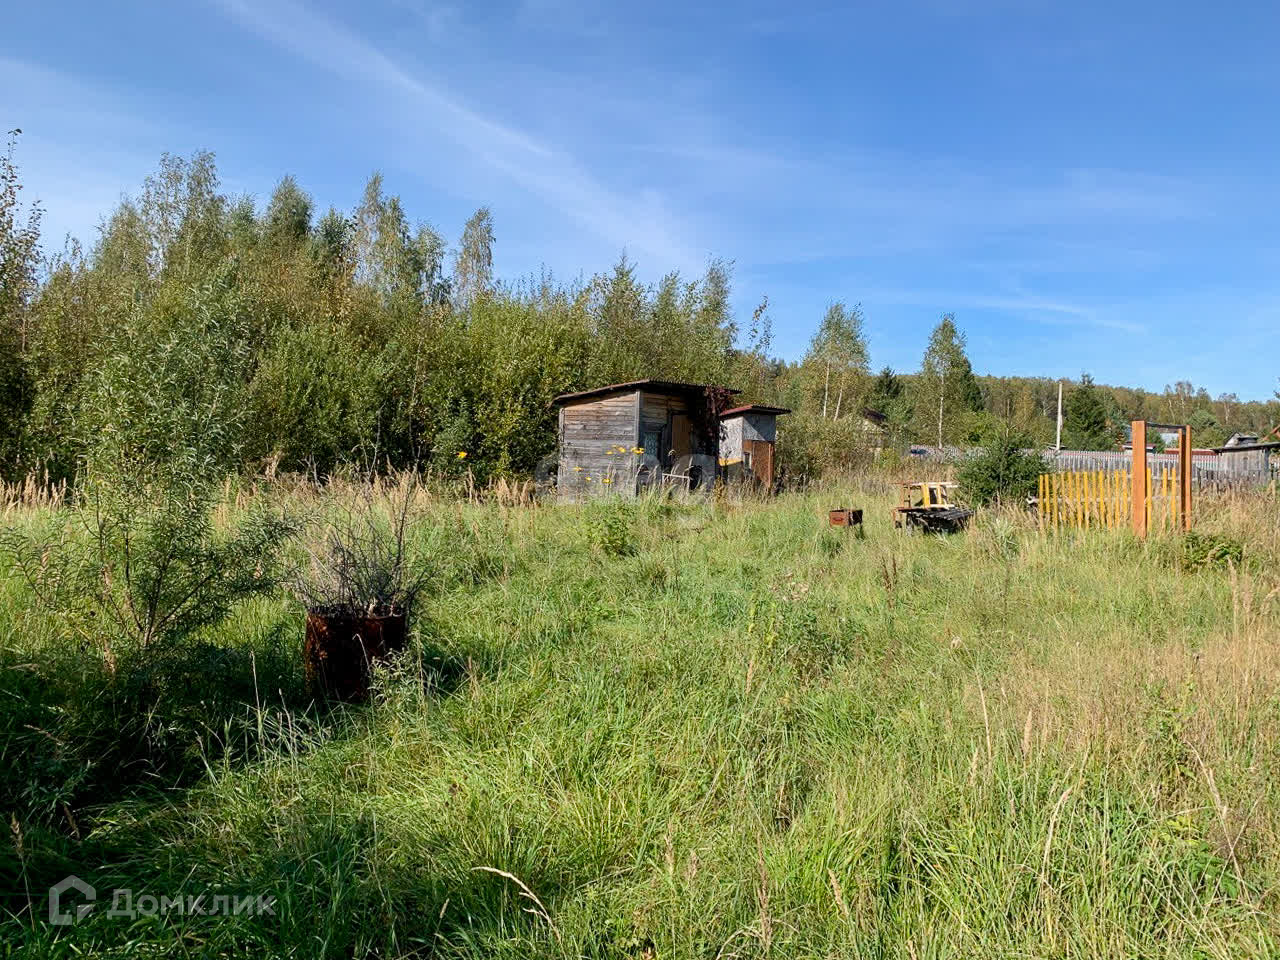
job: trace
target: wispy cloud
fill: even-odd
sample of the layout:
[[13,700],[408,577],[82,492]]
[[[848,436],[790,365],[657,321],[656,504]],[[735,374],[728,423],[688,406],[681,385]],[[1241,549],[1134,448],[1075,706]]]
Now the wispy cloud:
[[478,109],[440,83],[400,63],[351,30],[302,5],[286,0],[248,3],[241,0],[220,0],[221,6],[246,28],[346,82],[376,88],[405,126],[406,136],[427,127],[435,140],[450,139],[477,160],[587,228],[615,250],[625,247],[642,254],[690,267],[704,259],[684,244],[686,235],[662,195],[652,192],[636,195],[611,188],[590,174],[570,153]]
[[60,248],[69,236],[91,246],[94,241],[93,227],[108,214],[128,191],[133,190],[164,149],[172,145],[173,128],[160,125],[141,112],[130,110],[101,85],[91,84],[58,70],[0,55],[0,87],[14,98],[0,110],[4,130],[19,126],[24,131],[17,144],[16,159],[24,185],[23,203],[37,203],[43,208],[42,245],[49,254]]
[[859,295],[875,303],[938,308],[960,311],[977,309],[1012,314],[1024,321],[1040,324],[1086,326],[1139,335],[1150,332],[1146,324],[1121,316],[1109,305],[1098,305],[1033,294],[1003,294],[980,290],[941,289],[921,287],[908,289],[865,286],[859,288]]

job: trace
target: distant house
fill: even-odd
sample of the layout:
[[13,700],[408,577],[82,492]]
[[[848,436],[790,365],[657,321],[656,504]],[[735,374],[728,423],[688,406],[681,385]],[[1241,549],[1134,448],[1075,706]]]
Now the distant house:
[[772,487],[775,481],[775,450],[778,416],[790,413],[789,409],[752,403],[722,411],[720,415],[720,465],[729,477],[750,475],[767,487]]
[[712,405],[740,391],[710,385],[648,379],[604,386],[554,398],[559,410],[559,460],[557,472],[558,498],[566,500],[577,500],[608,493],[634,496],[638,488],[670,474],[682,477],[693,489],[713,484],[720,455],[720,424]]
[[887,443],[889,435],[889,419],[887,415],[871,408],[864,407],[861,411],[861,425],[865,448],[876,454],[882,452]]
[[1224,468],[1224,472],[1233,477],[1261,482],[1265,482],[1272,478],[1280,467],[1280,441],[1274,441],[1247,443],[1241,442],[1233,444],[1229,443],[1215,450]]
[[1234,447],[1244,445],[1250,445],[1258,443],[1259,439],[1258,435],[1249,433],[1236,432],[1223,444],[1224,448]]

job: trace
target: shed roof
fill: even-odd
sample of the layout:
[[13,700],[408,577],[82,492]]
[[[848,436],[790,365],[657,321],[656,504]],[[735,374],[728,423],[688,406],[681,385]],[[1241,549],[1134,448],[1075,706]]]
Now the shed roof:
[[1246,444],[1240,444],[1215,448],[1214,451],[1219,454],[1227,454],[1266,450],[1275,450],[1280,449],[1280,441],[1269,441],[1265,442]]
[[[701,393],[709,389],[715,389],[714,385],[649,379],[613,384],[582,391],[562,394],[554,398],[553,402],[559,404],[575,400],[592,398],[620,392],[628,392],[641,389],[651,392],[680,395],[691,393]],[[739,394],[740,390],[729,388],[721,388],[732,394]]]
[[767,405],[757,404],[748,404],[722,411],[719,416],[722,418],[753,413],[779,415],[792,413],[791,409]]
[[888,420],[888,416],[884,413],[869,407],[863,407],[861,413],[864,419],[878,425],[882,425],[886,424]]

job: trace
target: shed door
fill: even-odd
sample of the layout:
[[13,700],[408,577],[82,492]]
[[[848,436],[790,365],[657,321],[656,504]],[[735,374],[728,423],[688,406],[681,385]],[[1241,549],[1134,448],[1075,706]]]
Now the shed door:
[[774,444],[770,442],[761,440],[746,440],[743,445],[745,454],[749,456],[751,469],[756,478],[765,485],[771,487],[774,481],[774,466],[773,462]]
[[671,418],[671,448],[674,452],[673,457],[678,458],[692,453],[692,432],[691,421],[688,415],[683,413],[672,413]]

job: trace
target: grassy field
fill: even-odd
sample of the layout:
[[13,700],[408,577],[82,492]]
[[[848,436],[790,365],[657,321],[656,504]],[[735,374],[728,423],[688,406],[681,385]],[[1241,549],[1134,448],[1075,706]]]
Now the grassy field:
[[[1243,565],[1186,570],[1177,537],[1139,543],[1120,533],[1042,535],[1022,517],[984,512],[970,533],[945,539],[893,532],[887,488],[870,481],[767,502],[532,508],[432,505],[424,527],[454,530],[439,587],[419,607],[412,656],[384,676],[374,704],[323,711],[307,704],[300,675],[301,611],[283,596],[251,602],[148,685],[149,700],[114,702],[89,651],[68,650],[13,578],[0,584],[0,792],[10,824],[0,953],[29,956],[566,957],[1259,957],[1280,954],[1280,516],[1275,499],[1203,501],[1201,526],[1244,541]],[[46,889],[73,872],[105,894],[274,896],[273,915],[112,917],[108,901],[68,928],[47,923]],[[826,527],[827,507],[865,506],[865,537]],[[18,511],[5,524],[40,524],[40,515]]]

